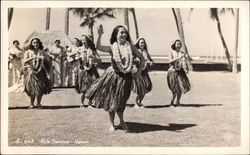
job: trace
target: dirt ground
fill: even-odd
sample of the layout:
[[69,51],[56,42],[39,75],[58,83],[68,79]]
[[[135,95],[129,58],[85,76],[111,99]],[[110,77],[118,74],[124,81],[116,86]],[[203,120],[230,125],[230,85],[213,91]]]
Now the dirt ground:
[[[74,89],[54,89],[52,93],[43,97],[42,104],[44,109],[27,109],[29,103],[29,99],[25,93],[9,93],[9,146],[77,146],[88,147],[107,146],[140,147],[144,146],[151,147],[235,147],[240,146],[240,79],[240,73],[236,75],[228,72],[192,72],[188,75],[192,86],[191,91],[184,95],[181,100],[181,106],[177,107],[169,107],[171,94],[167,86],[166,77],[166,72],[158,71],[154,71],[149,73],[153,83],[153,90],[145,96],[143,103],[146,107],[142,109],[133,108],[135,97],[133,92],[128,102],[128,105],[125,111],[125,120],[129,128],[128,133],[118,128],[114,133],[109,133],[109,120],[108,113],[102,109],[88,108],[79,108],[80,100],[81,95],[77,94]],[[119,123],[116,115],[116,124]]]

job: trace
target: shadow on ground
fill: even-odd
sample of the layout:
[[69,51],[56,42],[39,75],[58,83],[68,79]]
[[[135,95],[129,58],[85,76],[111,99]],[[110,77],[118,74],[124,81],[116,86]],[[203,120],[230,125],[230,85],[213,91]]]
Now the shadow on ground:
[[[222,106],[222,104],[178,104],[180,105],[175,105],[172,107],[198,107],[213,106]],[[153,105],[151,106],[143,106],[146,108],[154,108],[152,109],[156,108],[154,109],[158,108],[162,108],[171,107],[171,105]]]
[[[79,108],[79,105],[74,105],[70,106],[43,106],[39,108],[39,110],[42,109],[53,109],[51,110],[56,109],[68,109],[75,108]],[[7,109],[11,110],[26,109],[30,108],[28,107],[30,106],[22,106],[18,107],[10,107]],[[37,107],[33,108],[36,109],[37,109]]]
[[[153,131],[159,131],[163,130],[167,131],[182,132],[179,130],[184,130],[184,129],[192,127],[197,126],[196,124],[174,124],[172,123],[167,126],[165,126],[154,124],[150,124],[134,122],[126,122],[128,126],[129,130],[128,129],[128,133],[141,133]],[[119,126],[118,129],[121,129]]]

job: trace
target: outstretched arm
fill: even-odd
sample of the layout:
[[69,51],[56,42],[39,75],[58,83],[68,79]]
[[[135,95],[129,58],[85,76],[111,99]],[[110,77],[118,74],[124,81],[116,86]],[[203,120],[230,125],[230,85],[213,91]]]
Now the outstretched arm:
[[103,46],[101,43],[101,38],[104,32],[103,29],[102,25],[99,25],[98,30],[98,35],[97,44],[96,48],[101,51],[104,52],[111,53],[111,49],[110,46]]

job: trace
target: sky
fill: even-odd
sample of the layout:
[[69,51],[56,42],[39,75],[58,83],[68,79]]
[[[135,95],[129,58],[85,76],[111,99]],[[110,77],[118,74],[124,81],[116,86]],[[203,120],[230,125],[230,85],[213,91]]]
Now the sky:
[[[188,50],[191,56],[224,56],[224,53],[221,41],[218,34],[216,22],[211,19],[210,17],[208,8],[195,8],[191,13],[189,8],[182,8],[181,11],[182,18],[186,43]],[[171,8],[135,8],[136,15],[139,29],[139,36],[145,38],[151,55],[159,55],[164,56],[168,55],[172,48],[170,48],[172,41],[178,38],[177,28]],[[9,29],[9,46],[11,46],[13,40],[20,40],[21,47],[27,38],[33,31],[40,31],[45,30],[45,24],[46,8],[14,8],[14,12],[11,25]],[[235,17],[229,12],[220,16],[222,31],[230,53],[232,56],[235,44]],[[124,24],[124,19],[122,11],[117,13],[117,19],[108,19],[97,21],[94,27],[95,40],[96,38],[98,24],[102,24],[104,28],[104,34],[101,42],[105,45],[109,45],[109,40],[114,27],[119,24]],[[64,31],[64,24],[65,8],[52,8],[51,13],[50,30]],[[80,27],[81,19],[70,12],[69,21],[69,38],[72,39],[88,33],[87,28]],[[130,34],[134,43],[135,41],[135,32],[132,14],[129,14]]]

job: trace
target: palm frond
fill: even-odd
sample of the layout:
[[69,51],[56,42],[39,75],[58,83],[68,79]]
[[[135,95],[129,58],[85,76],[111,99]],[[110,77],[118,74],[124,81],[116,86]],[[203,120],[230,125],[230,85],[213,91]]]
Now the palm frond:
[[222,8],[220,11],[221,14],[228,12],[230,12],[234,15],[235,15],[234,10],[233,8]]
[[218,8],[210,8],[210,15],[211,19],[213,19],[214,20],[218,18]]
[[92,14],[95,14],[99,12],[100,8],[95,8],[92,10]]

